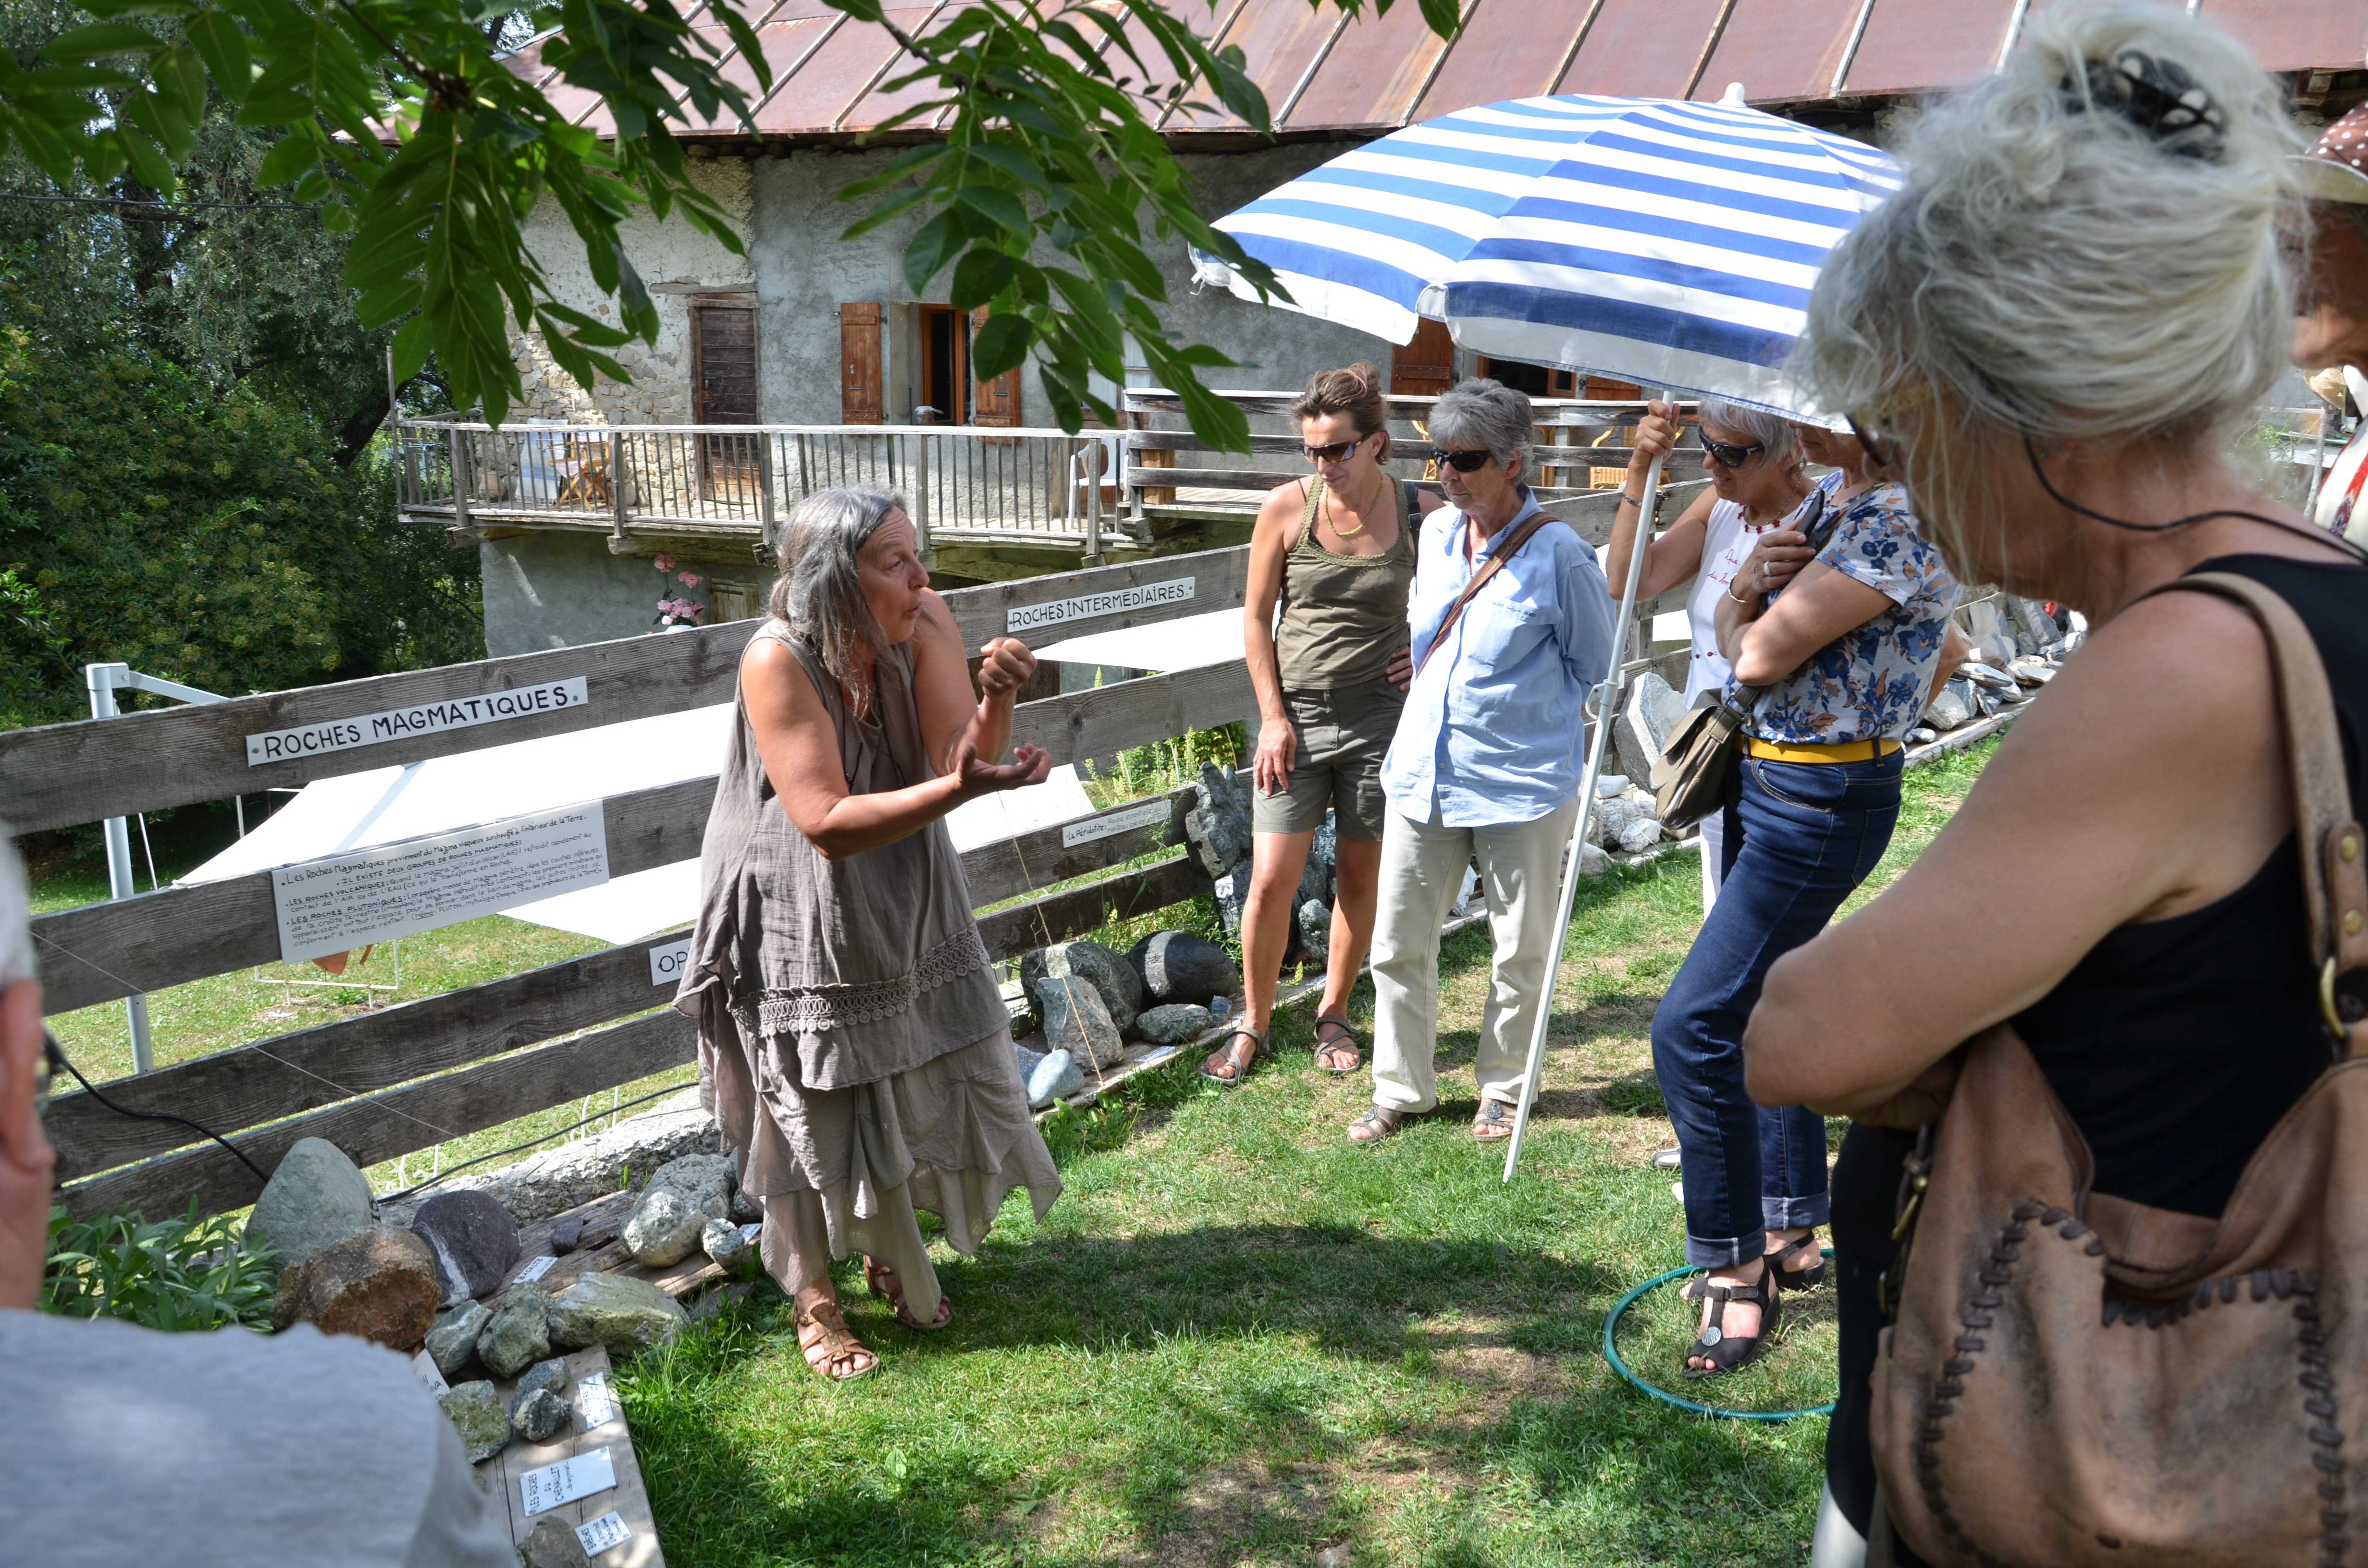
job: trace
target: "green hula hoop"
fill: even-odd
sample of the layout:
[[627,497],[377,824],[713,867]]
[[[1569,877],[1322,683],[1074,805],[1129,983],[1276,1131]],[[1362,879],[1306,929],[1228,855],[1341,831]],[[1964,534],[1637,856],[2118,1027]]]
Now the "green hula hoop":
[[[1702,1415],[1748,1421],[1780,1422],[1804,1415],[1830,1415],[1836,1407],[1833,1402],[1814,1406],[1768,1412],[1729,1409],[1704,1404],[1680,1397],[1645,1381],[1628,1366],[1617,1350],[1615,1338],[1618,1323],[1630,1305],[1660,1285],[1702,1271],[1696,1266],[1684,1266],[1655,1276],[1627,1291],[1612,1308],[1604,1324],[1602,1346],[1607,1361],[1621,1376],[1640,1391],[1679,1409]],[[1831,1258],[1832,1248],[1821,1248],[1821,1256]]]

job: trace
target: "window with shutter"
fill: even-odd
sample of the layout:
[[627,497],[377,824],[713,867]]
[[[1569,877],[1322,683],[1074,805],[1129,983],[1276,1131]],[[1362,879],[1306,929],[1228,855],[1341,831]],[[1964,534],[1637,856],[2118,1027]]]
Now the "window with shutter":
[[884,423],[882,336],[882,307],[878,302],[843,303],[840,307],[841,330],[842,400],[841,422],[849,425]]
[[1393,347],[1390,369],[1390,392],[1398,396],[1436,396],[1450,391],[1454,383],[1452,338],[1445,323],[1425,318],[1419,322],[1414,340],[1406,345]]

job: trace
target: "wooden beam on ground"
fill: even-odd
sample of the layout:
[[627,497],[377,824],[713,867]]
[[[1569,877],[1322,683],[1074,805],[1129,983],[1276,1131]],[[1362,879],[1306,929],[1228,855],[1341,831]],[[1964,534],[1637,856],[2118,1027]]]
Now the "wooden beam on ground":
[[1180,903],[1211,891],[1213,882],[1188,855],[1179,855],[1144,870],[1130,872],[999,912],[979,921],[989,955],[998,960],[1095,930],[1110,921],[1130,917]]

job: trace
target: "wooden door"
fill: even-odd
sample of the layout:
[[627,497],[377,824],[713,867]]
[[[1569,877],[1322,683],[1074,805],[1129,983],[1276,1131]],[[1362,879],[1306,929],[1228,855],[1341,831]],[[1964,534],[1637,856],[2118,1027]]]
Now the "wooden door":
[[[1015,368],[987,381],[974,382],[973,424],[983,426],[1016,427],[1022,425],[1020,395],[1020,368]],[[973,337],[985,327],[989,316],[989,307],[981,306],[973,312],[971,325]]]
[[[758,423],[757,316],[751,301],[734,297],[726,300],[694,300],[691,310],[694,400],[693,422],[700,425],[753,425]],[[753,508],[757,502],[761,442],[757,437],[708,435],[700,438],[701,493],[710,500]]]
[[968,335],[966,317],[947,305],[922,304],[916,309],[919,329],[919,404],[934,412],[933,415],[916,415],[917,422],[956,425],[966,423],[973,403],[968,376]]
[[1393,347],[1390,369],[1390,393],[1395,396],[1436,396],[1452,390],[1454,383],[1453,342],[1446,324],[1426,318],[1419,321],[1416,335],[1409,344]]
[[881,326],[882,307],[878,302],[843,303],[840,307],[841,331],[842,397],[841,423],[852,425],[884,424],[883,383]]

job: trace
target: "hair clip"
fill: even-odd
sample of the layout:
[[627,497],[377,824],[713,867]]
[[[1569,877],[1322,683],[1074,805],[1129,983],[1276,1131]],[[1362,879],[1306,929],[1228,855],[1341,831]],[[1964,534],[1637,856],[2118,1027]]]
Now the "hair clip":
[[2061,86],[2067,108],[2090,105],[2115,112],[2142,129],[2169,153],[2216,163],[2224,153],[2225,116],[2211,96],[2178,63],[2129,49],[2110,62],[2095,59],[2082,60],[2087,92],[2068,71]]

